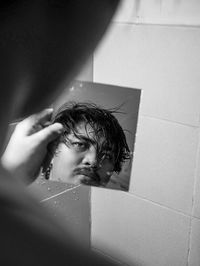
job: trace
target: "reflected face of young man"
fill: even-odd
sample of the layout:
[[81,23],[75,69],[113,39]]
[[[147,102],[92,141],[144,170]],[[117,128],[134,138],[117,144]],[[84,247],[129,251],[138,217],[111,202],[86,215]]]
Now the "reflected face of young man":
[[66,143],[60,143],[57,150],[56,154],[53,160],[53,165],[50,176],[50,180],[55,180],[72,184],[82,184],[98,186],[104,187],[109,181],[114,169],[114,155],[111,149],[104,144],[106,140],[102,136],[98,141],[98,146],[103,146],[100,152],[97,146],[97,141],[95,141],[95,133],[91,126],[87,125],[84,123],[79,123],[76,129],[76,135],[71,132],[67,137]]

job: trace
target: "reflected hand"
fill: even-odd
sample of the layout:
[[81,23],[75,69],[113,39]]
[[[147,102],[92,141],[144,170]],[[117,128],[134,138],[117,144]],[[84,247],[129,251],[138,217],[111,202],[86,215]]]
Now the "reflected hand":
[[63,130],[63,126],[59,123],[55,123],[50,125],[50,121],[53,109],[45,109],[45,110],[37,114],[31,116],[18,123],[12,135],[5,151],[1,159],[2,165],[8,172],[15,177],[25,182],[26,183],[30,183],[34,181],[40,173],[40,169],[47,152],[47,147],[48,143],[56,139],[61,134]]

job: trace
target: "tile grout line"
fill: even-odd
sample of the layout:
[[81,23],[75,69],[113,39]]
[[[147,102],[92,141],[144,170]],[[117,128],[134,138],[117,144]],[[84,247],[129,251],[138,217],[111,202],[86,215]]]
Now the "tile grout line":
[[[139,195],[134,192],[129,192],[129,196],[132,196],[143,200],[149,202],[147,203],[153,204],[160,207],[164,208],[170,211],[172,211],[178,214],[180,214],[184,216],[189,218],[193,216],[189,214],[188,214],[176,209],[170,207],[165,205],[163,205],[159,203],[144,197]],[[126,193],[128,192],[123,192]]]
[[169,27],[186,28],[200,28],[200,24],[194,25],[196,24],[177,24],[161,23],[145,22],[139,21],[141,22],[135,22],[137,21],[133,22],[123,21],[114,20],[113,19],[112,24],[118,24],[132,26],[130,25],[135,26],[152,26],[157,27],[155,26],[162,27]]
[[191,250],[192,232],[192,220],[194,216],[195,200],[196,193],[196,189],[198,174],[198,162],[200,158],[200,135],[198,135],[198,143],[196,155],[195,169],[194,174],[194,182],[193,186],[192,203],[192,210],[190,220],[189,236],[188,241],[188,247],[187,262],[187,266],[189,266],[190,254]]
[[188,234],[188,248],[187,255],[187,259],[186,264],[187,262],[186,266],[189,266],[189,262],[190,256],[191,248],[190,244],[191,246],[191,237],[192,223],[192,217],[190,217],[189,231]]
[[200,221],[200,217],[193,215],[191,215],[192,218],[196,218],[195,219]]
[[172,120],[167,119],[154,116],[147,115],[143,114],[140,114],[141,117],[144,117],[152,119],[164,121],[166,122],[175,124],[183,126],[190,127],[196,129],[200,128],[199,127],[199,125],[193,125],[179,122]]
[[40,201],[41,203],[56,197],[66,192],[76,189],[76,188],[81,186],[82,185],[78,185],[72,188],[69,188],[61,192],[50,197],[44,199]]
[[195,198],[196,196],[196,191],[195,189],[197,184],[198,174],[198,163],[200,159],[200,131],[198,130],[199,131],[198,134],[198,141],[196,155],[196,159],[194,173],[194,182],[193,187],[192,202],[192,217],[194,213]]

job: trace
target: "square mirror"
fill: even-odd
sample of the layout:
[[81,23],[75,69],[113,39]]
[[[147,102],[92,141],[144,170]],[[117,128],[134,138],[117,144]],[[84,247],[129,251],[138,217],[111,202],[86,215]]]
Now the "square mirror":
[[61,138],[53,146],[53,156],[49,173],[49,180],[62,182],[77,185],[81,184],[120,190],[128,191],[130,179],[132,160],[134,160],[134,147],[140,101],[141,90],[137,89],[105,84],[75,80],[61,97],[57,99],[53,106],[54,110],[54,121],[63,123],[65,129]]

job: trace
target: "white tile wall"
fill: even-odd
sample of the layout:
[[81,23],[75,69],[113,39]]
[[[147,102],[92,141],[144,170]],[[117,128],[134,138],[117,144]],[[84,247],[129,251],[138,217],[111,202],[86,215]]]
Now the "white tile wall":
[[200,156],[196,157],[199,144],[198,135],[200,128],[200,77],[199,73],[200,65],[200,28],[195,26],[200,26],[200,0],[122,0],[122,5],[113,20],[113,24],[94,55],[94,81],[142,89],[142,99],[140,109],[140,114],[131,180],[131,185],[129,193],[93,188],[91,200],[91,219],[92,223],[91,238],[91,243],[93,247],[129,265],[136,266],[200,266],[200,218],[200,194]]
[[162,0],[161,9],[161,23],[173,24],[190,25],[200,25],[200,18],[199,13],[200,15],[200,1],[198,0],[167,0],[169,1]]
[[128,23],[138,23],[157,24],[180,25],[200,25],[200,18],[199,14],[200,10],[200,4],[199,0],[155,0],[122,0],[121,5],[113,19],[113,21],[117,22]]
[[187,266],[188,241],[190,222],[189,217],[183,215],[128,194],[123,192],[105,190],[105,189],[92,188],[92,211],[91,215],[92,223],[92,246],[108,254],[129,265],[144,266],[153,266],[157,265],[162,266]]
[[196,128],[148,117],[140,117],[137,130],[137,134],[135,148],[135,154],[133,160],[131,182],[130,187],[130,191],[145,198],[156,202],[180,211],[184,213],[191,214],[192,208],[192,202],[194,182],[195,168],[197,151],[198,137],[198,129]]
[[120,24],[115,23],[108,33],[95,54],[94,59],[94,81],[114,84],[144,89],[141,107],[141,114],[197,126],[199,124],[200,102],[200,88],[199,90],[200,78],[199,72],[200,66],[200,51],[199,47],[200,39],[200,30],[197,28],[187,28],[156,26],[148,26],[140,25],[140,26]]
[[200,220],[194,218],[192,221],[191,240],[190,247],[189,258],[189,262],[188,266],[199,266],[200,264],[200,230]]
[[138,11],[138,17],[137,21],[140,23],[158,23],[158,24],[162,23],[162,0],[149,0],[151,1],[145,0],[141,0],[143,1],[137,1],[140,3]]

